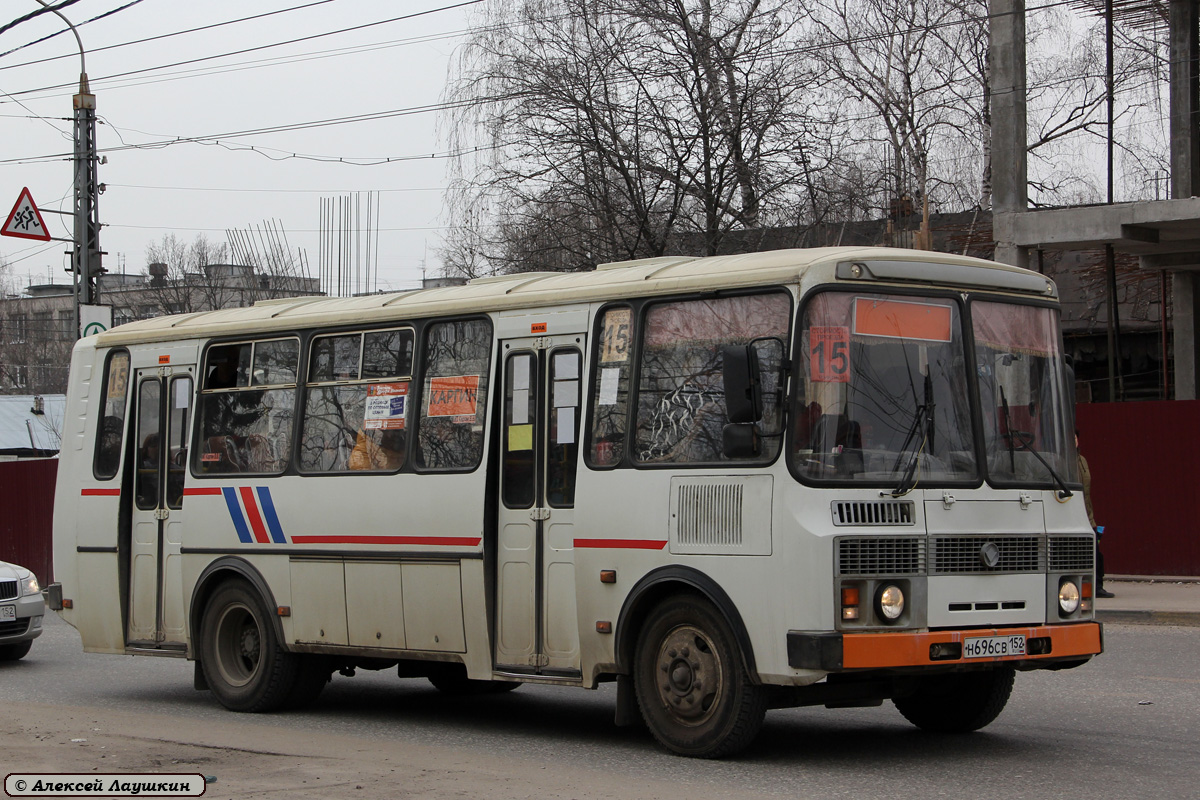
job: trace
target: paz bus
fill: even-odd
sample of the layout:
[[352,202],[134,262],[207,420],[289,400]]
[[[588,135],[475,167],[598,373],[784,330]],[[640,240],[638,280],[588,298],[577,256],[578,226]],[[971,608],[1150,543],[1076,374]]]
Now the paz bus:
[[897,249],[827,248],[701,258],[669,257],[603,265],[583,273],[527,273],[480,278],[461,286],[347,298],[298,298],[138,321],[80,341],[74,349],[55,508],[53,604],[91,652],[176,657],[193,661],[195,685],[235,712],[295,708],[314,701],[335,671],[394,668],[400,678],[426,678],[442,692],[482,695],[528,684],[616,685],[615,721],[645,724],[665,749],[687,756],[722,757],[747,747],[772,707],[893,705],[915,726],[940,731],[967,732],[989,724],[1004,708],[1018,671],[1077,667],[1103,650],[1093,605],[1095,539],[1084,510],[1073,440],[1072,379],[1062,354],[1056,286],[1038,273],[977,259]]

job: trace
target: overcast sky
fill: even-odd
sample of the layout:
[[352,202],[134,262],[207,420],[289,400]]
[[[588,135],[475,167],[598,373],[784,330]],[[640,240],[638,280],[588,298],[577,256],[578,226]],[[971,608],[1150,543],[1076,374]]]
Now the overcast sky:
[[[80,23],[125,5],[131,0],[79,0],[62,12],[79,29],[98,117],[97,147],[109,160],[98,168],[98,180],[107,186],[99,205],[104,266],[111,272],[144,272],[147,246],[169,232],[189,242],[201,233],[221,244],[227,229],[249,229],[272,219],[285,230],[291,247],[305,249],[314,278],[318,271],[321,198],[360,193],[363,228],[368,192],[379,192],[378,253],[379,289],[404,289],[419,285],[423,264],[433,276],[445,224],[441,191],[446,182],[445,138],[437,111],[392,114],[442,101],[448,64],[464,33],[472,3],[454,5],[455,0],[201,0],[143,0],[102,20]],[[80,63],[77,43],[69,31],[38,44],[7,52],[65,28],[58,16],[46,13],[0,35],[0,212],[6,216],[26,186],[40,209],[72,210],[71,134],[72,95],[77,91]],[[68,282],[66,244],[0,237],[0,252],[23,282]],[[243,132],[282,125],[290,126],[367,114],[383,114],[380,119],[251,135]],[[35,0],[5,0],[0,25],[39,7]],[[70,239],[71,217],[45,213],[44,220],[53,235]],[[163,144],[173,139],[217,135],[220,142]],[[295,10],[226,25],[217,24],[286,9]]]

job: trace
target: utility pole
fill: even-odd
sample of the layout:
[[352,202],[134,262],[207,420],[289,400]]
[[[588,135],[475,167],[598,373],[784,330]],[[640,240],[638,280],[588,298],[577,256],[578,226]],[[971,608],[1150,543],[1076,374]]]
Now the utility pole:
[[72,270],[75,293],[75,322],[76,336],[80,334],[81,305],[94,306],[99,302],[98,279],[103,272],[99,242],[97,161],[95,130],[96,98],[90,91],[86,71],[85,52],[76,27],[58,10],[49,6],[46,0],[34,0],[55,14],[70,28],[78,43],[81,60],[79,91],[73,96],[74,120],[74,242],[72,256]]

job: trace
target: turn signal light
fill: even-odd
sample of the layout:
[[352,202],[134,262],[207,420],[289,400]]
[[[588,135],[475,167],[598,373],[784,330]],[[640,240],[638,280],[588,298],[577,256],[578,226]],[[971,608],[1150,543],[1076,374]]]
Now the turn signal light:
[[860,611],[859,607],[860,597],[859,588],[856,586],[843,586],[841,590],[841,616],[842,620],[852,621],[860,619]]

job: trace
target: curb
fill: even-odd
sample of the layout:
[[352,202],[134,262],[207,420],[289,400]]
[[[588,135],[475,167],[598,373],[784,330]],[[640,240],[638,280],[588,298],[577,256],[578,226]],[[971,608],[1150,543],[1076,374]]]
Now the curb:
[[1125,610],[1109,610],[1105,611],[1096,611],[1095,620],[1105,623],[1200,627],[1200,612],[1176,612]]

